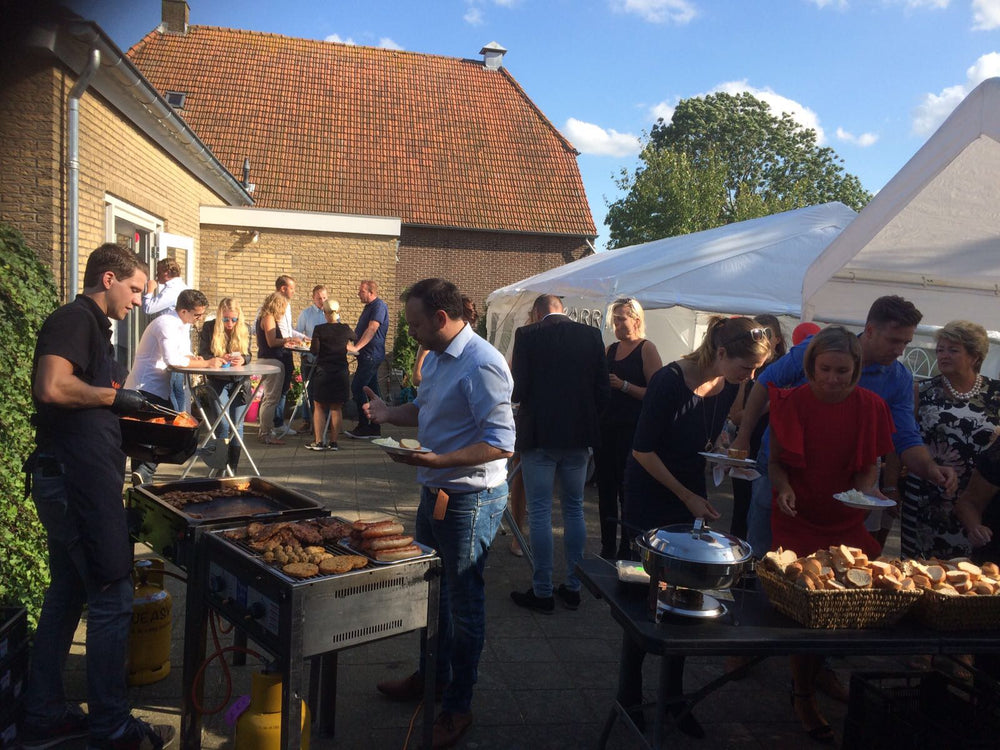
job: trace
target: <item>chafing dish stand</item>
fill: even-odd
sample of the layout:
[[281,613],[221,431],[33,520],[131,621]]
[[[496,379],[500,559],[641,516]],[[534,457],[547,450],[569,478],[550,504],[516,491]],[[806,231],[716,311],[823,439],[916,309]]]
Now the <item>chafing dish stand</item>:
[[333,734],[335,719],[337,653],[342,649],[420,629],[426,656],[424,695],[424,747],[430,748],[434,718],[434,694],[439,590],[441,561],[436,555],[389,565],[372,566],[341,575],[321,576],[303,580],[293,579],[265,563],[237,544],[223,537],[221,530],[207,532],[198,539],[194,571],[188,583],[184,646],[181,745],[186,750],[201,750],[201,717],[195,706],[203,701],[202,683],[193,680],[206,655],[207,624],[211,612],[217,612],[274,658],[274,664],[283,675],[281,747],[287,750],[299,749],[305,657],[312,659],[309,698],[310,709],[321,734]]

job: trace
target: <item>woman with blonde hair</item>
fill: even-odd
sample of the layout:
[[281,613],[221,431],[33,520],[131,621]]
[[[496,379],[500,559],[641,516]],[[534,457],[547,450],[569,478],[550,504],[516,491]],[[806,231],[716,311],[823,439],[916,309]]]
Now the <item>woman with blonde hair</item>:
[[288,299],[278,291],[266,296],[255,325],[257,339],[259,363],[280,366],[281,371],[273,375],[263,375],[261,389],[262,395],[258,419],[260,442],[270,445],[281,445],[285,442],[271,434],[271,429],[276,409],[282,395],[287,390],[292,370],[292,353],[286,346],[278,324],[282,318],[288,305]]
[[[707,498],[705,459],[699,453],[711,450],[735,399],[740,383],[750,378],[770,355],[772,331],[749,318],[712,316],[701,344],[695,351],[659,369],[649,381],[634,436],[632,451],[625,468],[623,524],[631,534],[670,524],[692,524],[697,517],[713,521],[721,516]],[[644,653],[627,634],[623,642],[619,701],[635,719],[642,719],[636,708],[642,703],[642,664]],[[677,699],[683,694],[683,657],[671,657],[668,665],[667,684],[669,697]],[[681,731],[700,738],[705,732],[690,712],[677,724]],[[683,708],[683,701],[674,701],[669,710],[679,713]]]
[[[224,359],[230,366],[243,366],[251,361],[249,325],[245,319],[242,307],[235,298],[227,297],[220,300],[215,319],[206,321],[199,334],[199,356],[206,358],[217,357]],[[243,436],[242,421],[248,407],[247,394],[244,389],[237,388],[234,379],[208,376],[207,383],[213,390],[223,408],[228,408],[231,419],[240,427],[240,437]],[[235,473],[240,458],[240,446],[238,441],[229,441],[228,466]],[[222,419],[216,430],[216,437],[223,441],[230,437],[229,423]],[[211,401],[206,401],[204,405],[212,422],[218,416]]]
[[901,537],[903,555],[916,558],[970,556],[972,547],[954,510],[955,499],[968,485],[978,455],[987,448],[1000,428],[1000,381],[982,375],[980,371],[989,349],[988,335],[983,326],[964,320],[955,320],[947,323],[935,333],[938,375],[922,382],[916,388],[916,418],[924,442],[936,463],[953,467],[958,477],[958,492],[949,496],[939,487],[911,474],[903,482]]
[[598,504],[601,535],[601,556],[607,559],[628,558],[629,532],[620,526],[619,519],[624,497],[623,483],[626,463],[632,447],[632,441],[649,380],[663,365],[655,344],[645,338],[644,311],[639,301],[633,298],[619,298],[611,305],[610,316],[617,341],[606,348],[606,355],[612,397],[600,418],[601,442],[594,452],[595,476],[599,498]]
[[[339,321],[339,302],[328,298],[322,307],[327,322],[314,328],[310,348],[316,362],[312,378],[314,411],[312,422],[314,433],[314,442],[306,445],[307,449],[317,451],[338,450],[337,437],[341,429],[343,404],[350,394],[347,353],[356,353],[357,349],[353,344],[355,333],[351,327]],[[329,415],[330,424],[327,443],[322,440]]]

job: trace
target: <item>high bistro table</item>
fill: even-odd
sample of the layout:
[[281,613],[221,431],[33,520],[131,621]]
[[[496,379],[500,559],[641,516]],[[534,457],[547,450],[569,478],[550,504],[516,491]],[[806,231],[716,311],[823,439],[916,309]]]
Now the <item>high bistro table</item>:
[[[648,750],[663,746],[665,705],[681,705],[683,710],[674,720],[679,721],[702,699],[729,681],[743,676],[751,666],[770,656],[798,654],[854,655],[969,654],[1000,651],[1000,639],[992,631],[936,631],[903,621],[899,625],[884,629],[808,629],[775,610],[764,592],[732,588],[734,602],[726,602],[729,613],[712,621],[667,615],[657,624],[648,605],[648,585],[620,583],[615,565],[601,559],[583,559],[576,568],[583,583],[591,593],[608,604],[613,618],[623,629],[623,638],[630,639],[645,652],[660,656],[733,655],[749,657],[749,663],[709,682],[696,691],[679,696],[668,694],[667,658],[661,659],[652,745],[627,714],[634,706],[624,706],[616,699],[600,735],[598,747],[604,749],[616,720],[620,718]],[[619,672],[619,691],[626,676]]]
[[[188,387],[193,392],[191,378],[197,375],[208,376],[233,380],[235,384],[231,398],[235,396],[239,389],[253,377],[277,374],[281,372],[281,367],[276,365],[252,363],[244,366],[221,368],[195,367],[169,367],[173,371],[180,372],[185,375]],[[230,427],[230,439],[237,441],[255,473],[259,477],[260,473],[241,434],[246,412],[236,421],[229,415],[228,402],[224,407],[212,389],[212,397],[220,414],[209,425],[209,432],[200,443],[199,449],[206,447],[210,441],[216,439],[216,430],[224,419]],[[211,422],[202,404],[196,399],[192,399],[195,408],[205,423]],[[197,452],[183,472],[181,478],[186,478],[197,462]],[[252,403],[261,386],[260,381],[251,393],[248,403]],[[233,476],[232,469],[227,465],[225,470],[228,476]]]

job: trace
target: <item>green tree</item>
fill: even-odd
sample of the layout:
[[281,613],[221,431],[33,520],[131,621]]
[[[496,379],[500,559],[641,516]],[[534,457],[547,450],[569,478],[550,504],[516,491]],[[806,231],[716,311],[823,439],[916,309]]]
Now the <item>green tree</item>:
[[18,231],[0,222],[0,361],[5,363],[4,375],[0,380],[0,481],[0,586],[0,602],[28,607],[30,622],[35,623],[48,582],[46,537],[30,498],[25,497],[23,462],[33,448],[34,433],[29,421],[33,410],[31,395],[31,371],[34,347],[38,329],[57,304],[57,295],[51,272],[40,263]]
[[660,119],[651,131],[640,157],[642,164],[631,174],[624,170],[616,183],[627,195],[610,204],[605,222],[610,228],[612,248],[700,230],[801,207],[837,200],[858,211],[872,198],[855,176],[844,172],[841,159],[831,148],[817,146],[815,130],[800,127],[786,112],[776,118],[768,104],[747,93],[733,94],[720,93],[680,101],[669,124]]

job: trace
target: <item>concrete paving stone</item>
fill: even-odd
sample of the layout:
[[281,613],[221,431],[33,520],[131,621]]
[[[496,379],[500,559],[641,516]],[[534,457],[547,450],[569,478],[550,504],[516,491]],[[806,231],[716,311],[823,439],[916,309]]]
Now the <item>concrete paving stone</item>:
[[491,640],[491,647],[497,660],[514,664],[524,662],[553,662],[557,661],[556,653],[548,642],[534,637],[499,637]]
[[561,689],[525,690],[514,690],[514,696],[525,724],[535,724],[545,726],[554,724],[577,723],[590,723],[594,717],[590,713],[585,699],[576,689]]
[[586,664],[611,662],[617,667],[620,651],[620,645],[605,638],[578,638],[570,636],[562,637],[553,637],[549,636],[548,641],[559,660],[568,664]]
[[562,688],[569,684],[569,676],[564,666],[558,662],[544,663],[524,663],[512,664],[499,662],[496,666],[496,672],[506,683],[534,690],[549,690]]

